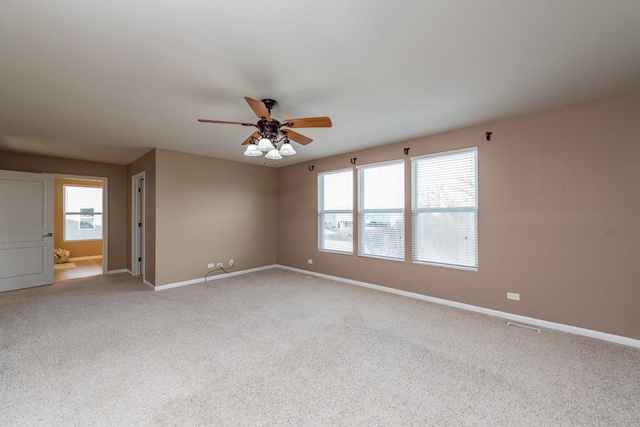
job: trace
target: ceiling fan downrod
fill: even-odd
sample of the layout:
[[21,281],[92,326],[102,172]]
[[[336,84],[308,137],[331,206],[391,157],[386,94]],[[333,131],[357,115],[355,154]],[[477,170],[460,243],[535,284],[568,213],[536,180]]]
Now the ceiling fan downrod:
[[277,101],[272,99],[267,98],[261,100],[265,105],[269,112],[269,114],[271,114],[271,110],[276,107],[278,106],[278,105]]

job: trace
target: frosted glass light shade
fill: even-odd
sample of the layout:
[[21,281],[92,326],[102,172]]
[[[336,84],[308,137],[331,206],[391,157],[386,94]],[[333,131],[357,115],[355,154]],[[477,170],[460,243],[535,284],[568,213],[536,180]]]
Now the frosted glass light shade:
[[268,151],[274,148],[272,142],[267,138],[263,138],[259,140],[257,147],[260,151],[264,151],[262,152]]
[[276,148],[273,148],[267,153],[265,157],[268,159],[273,160],[277,160],[282,159],[282,157]]
[[255,144],[249,144],[247,147],[246,151],[244,153],[245,156],[255,157],[256,156],[260,156],[263,154],[262,153]]
[[283,156],[288,156],[296,154],[296,152],[292,146],[289,142],[284,142],[286,143],[283,143],[279,151],[279,153]]

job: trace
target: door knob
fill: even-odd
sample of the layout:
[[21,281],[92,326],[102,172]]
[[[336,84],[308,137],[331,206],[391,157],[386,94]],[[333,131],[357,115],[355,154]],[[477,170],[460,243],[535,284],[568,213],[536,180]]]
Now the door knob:
[[54,234],[50,232],[48,233],[43,235],[43,237],[52,237],[53,235]]

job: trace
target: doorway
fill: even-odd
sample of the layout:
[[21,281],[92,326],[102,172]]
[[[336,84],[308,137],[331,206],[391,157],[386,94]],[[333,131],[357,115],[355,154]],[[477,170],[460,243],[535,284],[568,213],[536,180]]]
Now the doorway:
[[76,278],[103,275],[107,269],[107,179],[102,177],[55,175],[54,180],[54,283]]
[[138,276],[142,274],[143,282],[145,278],[145,211],[145,172],[142,172],[132,177],[132,219],[131,230],[132,240],[131,238],[132,247],[131,272],[133,276]]

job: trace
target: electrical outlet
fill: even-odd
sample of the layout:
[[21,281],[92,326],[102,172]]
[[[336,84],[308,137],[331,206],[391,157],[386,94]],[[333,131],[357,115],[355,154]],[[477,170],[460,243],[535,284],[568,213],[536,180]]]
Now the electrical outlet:
[[222,262],[218,262],[220,263],[217,263],[216,267],[219,268],[223,268],[224,264]]
[[507,299],[512,300],[519,301],[520,299],[520,295],[519,293],[515,293],[507,292]]
[[230,259],[229,264],[231,267],[234,266],[234,260],[232,259]]
[[207,268],[215,268],[215,263],[209,263],[208,265],[207,263]]
[[308,264],[313,264],[313,260],[312,259],[308,259],[307,263],[308,261]]

